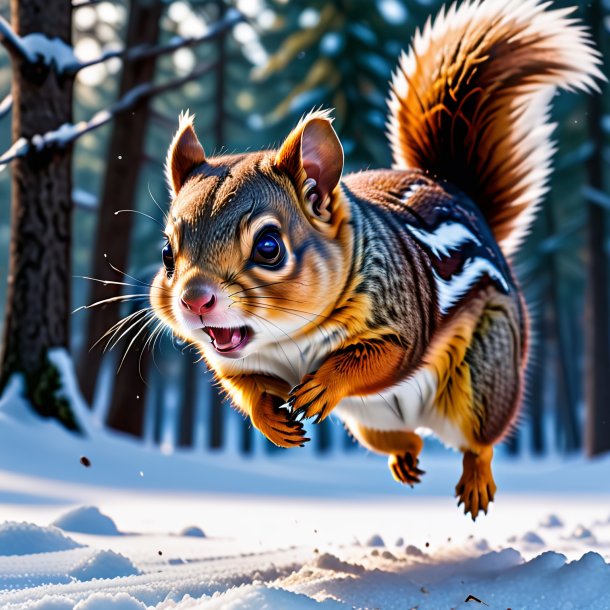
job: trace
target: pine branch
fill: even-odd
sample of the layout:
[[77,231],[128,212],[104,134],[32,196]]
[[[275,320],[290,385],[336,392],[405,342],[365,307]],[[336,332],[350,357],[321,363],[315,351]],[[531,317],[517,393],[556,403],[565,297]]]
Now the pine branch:
[[176,78],[160,84],[147,83],[133,88],[108,108],[98,112],[88,121],[84,121],[74,124],[65,124],[56,129],[41,135],[35,135],[29,141],[23,137],[18,139],[0,158],[0,172],[9,163],[17,158],[22,157],[33,151],[40,152],[45,149],[56,147],[62,148],[72,143],[82,136],[108,123],[117,115],[132,110],[141,100],[162,94],[203,76],[213,70],[216,66],[216,62],[210,62],[197,68],[185,76]]
[[24,45],[20,36],[15,33],[10,24],[5,18],[0,15],[0,44],[2,44],[11,55],[18,58],[24,62],[32,64],[36,62],[36,57],[32,55],[28,48]]

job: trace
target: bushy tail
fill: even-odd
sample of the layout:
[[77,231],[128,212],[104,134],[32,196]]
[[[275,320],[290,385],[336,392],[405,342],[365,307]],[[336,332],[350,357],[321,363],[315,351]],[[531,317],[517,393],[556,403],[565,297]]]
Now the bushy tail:
[[554,145],[550,139],[555,125],[549,122],[550,102],[556,88],[591,90],[598,89],[595,79],[605,79],[600,70],[600,55],[593,47],[587,32],[577,19],[568,17],[575,9],[545,10],[550,4],[539,0],[467,0],[458,7],[454,4],[447,11],[443,8],[433,23],[429,20],[421,33],[417,32],[408,54],[402,56],[392,83],[389,132],[396,168],[418,168],[456,185],[469,195],[482,210],[505,254],[511,255],[527,231],[540,201],[546,191]]

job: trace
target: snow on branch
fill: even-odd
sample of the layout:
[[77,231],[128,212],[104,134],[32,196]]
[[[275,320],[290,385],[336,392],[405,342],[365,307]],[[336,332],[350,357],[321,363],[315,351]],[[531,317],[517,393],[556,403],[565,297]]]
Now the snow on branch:
[[0,118],[4,117],[5,115],[9,113],[12,107],[13,100],[12,98],[12,94],[8,94],[0,103]]
[[88,211],[95,210],[99,205],[99,200],[96,195],[85,190],[80,188],[74,188],[72,191],[72,198],[73,204],[77,207],[81,208]]
[[0,16],[0,42],[11,54],[27,64],[44,64],[61,74],[69,66],[73,66],[78,61],[70,45],[58,38],[51,39],[41,33],[32,33],[22,37],[15,32],[7,20]]
[[72,47],[59,38],[50,39],[45,35],[41,33],[31,33],[21,38],[21,43],[28,51],[34,59],[34,63],[41,62],[50,67],[55,69],[58,74],[65,72],[71,66],[78,62]]
[[145,83],[130,90],[122,97],[109,107],[96,113],[89,121],[81,121],[75,124],[67,123],[42,135],[36,134],[29,140],[23,137],[18,139],[0,158],[0,172],[4,169],[8,163],[31,152],[40,152],[45,149],[56,147],[63,148],[83,135],[92,131],[108,123],[117,115],[133,109],[140,101],[179,87],[208,73],[216,67],[217,62],[208,62],[186,75],[159,84]]
[[36,63],[36,57],[32,55],[30,51],[24,43],[22,38],[14,32],[9,22],[5,18],[0,15],[0,43],[13,55],[28,63]]
[[203,35],[194,37],[174,37],[166,44],[153,46],[145,44],[136,46],[129,49],[110,50],[103,53],[98,57],[86,62],[80,62],[76,59],[73,64],[65,65],[64,70],[71,74],[75,74],[82,69],[105,62],[111,59],[118,58],[124,61],[134,61],[156,57],[172,53],[180,49],[197,46],[214,39],[224,32],[243,20],[243,15],[235,9],[229,9],[224,18],[214,23]]

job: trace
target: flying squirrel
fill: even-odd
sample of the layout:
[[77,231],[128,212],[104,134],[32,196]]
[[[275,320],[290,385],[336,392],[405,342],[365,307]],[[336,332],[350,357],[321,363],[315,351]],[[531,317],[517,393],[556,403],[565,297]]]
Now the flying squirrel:
[[529,228],[548,186],[553,151],[550,103],[557,89],[597,90],[602,59],[571,9],[549,10],[549,3],[538,0],[468,0],[444,9],[416,35],[408,52],[402,55],[390,87],[388,132],[394,168],[343,174],[344,154],[329,111],[312,111],[301,120],[277,150],[207,157],[194,131],[192,114],[183,113],[167,155],[166,173],[172,197],[162,254],[163,266],[154,279],[149,298],[157,314],[181,338],[195,345],[232,401],[270,441],[282,447],[300,446],[309,440],[302,424],[312,418],[316,424],[333,412],[364,447],[387,456],[390,470],[396,481],[411,485],[420,481],[421,429],[426,429],[463,454],[463,472],[455,494],[473,519],[493,501],[496,490],[491,468],[494,447],[513,427],[519,411],[528,349],[528,314],[509,262]]

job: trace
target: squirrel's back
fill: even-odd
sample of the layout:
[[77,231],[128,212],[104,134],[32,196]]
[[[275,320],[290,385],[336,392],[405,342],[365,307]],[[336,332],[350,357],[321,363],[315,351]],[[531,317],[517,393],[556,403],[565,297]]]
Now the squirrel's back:
[[478,204],[506,256],[511,255],[528,229],[541,198],[546,191],[554,146],[550,138],[555,126],[549,120],[551,99],[556,89],[597,89],[595,78],[602,79],[600,54],[592,47],[588,34],[576,19],[569,17],[575,8],[547,10],[549,4],[534,0],[470,0],[441,11],[433,22],[429,20],[421,33],[417,32],[408,54],[403,54],[392,84],[389,130],[395,169],[416,168],[435,178],[446,180],[461,189]]

